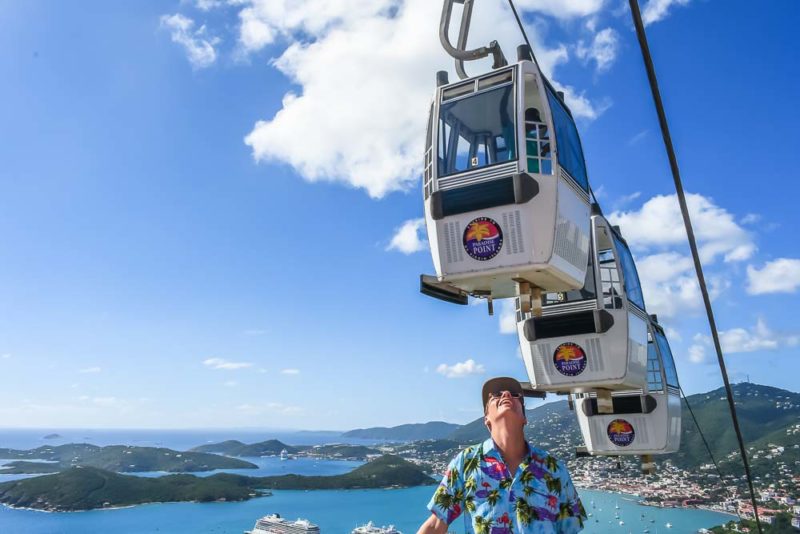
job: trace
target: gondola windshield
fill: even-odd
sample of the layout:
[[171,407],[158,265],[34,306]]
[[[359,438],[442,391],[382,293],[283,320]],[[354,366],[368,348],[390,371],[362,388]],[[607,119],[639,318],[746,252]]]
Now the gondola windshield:
[[669,346],[664,334],[657,330],[655,336],[662,358],[666,379],[668,385],[677,388],[679,387],[676,370],[672,354]]
[[623,272],[625,289],[627,295],[628,301],[632,303],[644,311],[645,307],[644,300],[637,271],[630,251],[626,244],[614,234],[614,241],[618,253],[620,266]]
[[648,390],[651,392],[663,392],[664,388],[660,362],[656,348],[655,342],[652,340],[648,343],[647,376]]
[[573,119],[560,100],[554,93],[552,88],[548,86],[547,91],[556,137],[558,162],[562,168],[568,172],[584,191],[589,192],[588,179],[580,139]]
[[438,154],[439,160],[438,176],[442,177],[516,159],[516,128],[513,84],[509,83],[504,86],[482,92],[475,95],[443,103],[440,109]]

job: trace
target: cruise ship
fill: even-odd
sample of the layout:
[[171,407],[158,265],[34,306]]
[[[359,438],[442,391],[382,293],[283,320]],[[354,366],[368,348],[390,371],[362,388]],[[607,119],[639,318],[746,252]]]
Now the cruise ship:
[[257,521],[252,531],[245,531],[245,534],[320,534],[320,528],[316,525],[307,520],[299,519],[295,521],[291,521],[281,518],[279,514],[272,514],[263,517]]
[[386,527],[377,527],[370,521],[365,525],[359,526],[354,529],[351,534],[402,534],[397,530],[395,529],[393,525]]

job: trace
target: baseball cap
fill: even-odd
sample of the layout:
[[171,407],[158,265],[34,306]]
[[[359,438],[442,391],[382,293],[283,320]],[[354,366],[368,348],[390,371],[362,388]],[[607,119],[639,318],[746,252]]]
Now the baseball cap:
[[[483,386],[482,391],[482,398],[484,411],[485,411],[489,396],[490,393],[494,391],[507,391],[521,395],[523,395],[523,389],[520,383],[516,379],[509,377],[496,377],[486,381]],[[524,404],[523,397],[519,400]]]

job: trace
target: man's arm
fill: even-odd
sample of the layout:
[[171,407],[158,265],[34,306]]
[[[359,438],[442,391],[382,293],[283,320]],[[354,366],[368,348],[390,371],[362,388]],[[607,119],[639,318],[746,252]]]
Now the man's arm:
[[446,534],[448,526],[446,522],[442,520],[434,514],[432,513],[428,519],[423,523],[417,533],[418,534]]

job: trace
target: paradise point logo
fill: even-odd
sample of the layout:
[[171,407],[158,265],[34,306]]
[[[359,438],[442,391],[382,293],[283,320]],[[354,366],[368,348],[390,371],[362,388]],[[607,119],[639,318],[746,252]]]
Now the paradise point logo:
[[615,419],[609,423],[607,430],[607,434],[611,442],[618,446],[625,447],[630,445],[635,440],[635,432],[633,426],[627,421],[623,419]]
[[563,375],[573,377],[579,375],[585,370],[587,363],[587,357],[585,351],[577,344],[570,342],[566,342],[559,345],[554,351],[553,360],[555,368]]
[[480,217],[471,221],[467,226],[464,232],[462,242],[467,254],[474,259],[481,261],[486,261],[495,257],[501,250],[503,243],[503,238],[502,231],[498,223],[492,219],[487,217]]

